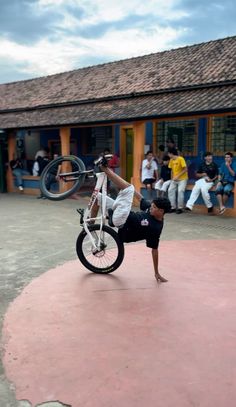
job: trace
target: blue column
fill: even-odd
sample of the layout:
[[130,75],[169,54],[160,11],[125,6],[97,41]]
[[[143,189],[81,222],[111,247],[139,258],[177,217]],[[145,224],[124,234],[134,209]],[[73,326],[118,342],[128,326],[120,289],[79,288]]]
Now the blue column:
[[200,119],[199,119],[198,138],[198,144],[197,157],[199,161],[201,161],[203,157],[204,152],[206,151],[207,145],[207,120],[206,118],[202,118]]
[[119,155],[120,153],[120,125],[115,125],[114,128],[114,152]]
[[147,122],[146,125],[145,143],[146,145],[150,145],[151,148],[153,148],[153,123],[151,122]]

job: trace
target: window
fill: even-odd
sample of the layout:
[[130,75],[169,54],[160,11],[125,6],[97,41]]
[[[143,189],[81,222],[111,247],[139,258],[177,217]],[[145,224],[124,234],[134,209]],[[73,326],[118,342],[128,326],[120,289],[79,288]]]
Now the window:
[[32,131],[30,130],[25,132],[24,139],[25,150],[26,158],[29,160],[34,160],[35,155],[36,153],[40,148],[40,133],[37,131]]
[[228,151],[235,152],[236,150],[236,115],[234,116],[226,116],[222,117],[218,116],[212,117],[211,121],[211,125],[210,140],[211,146],[210,148],[214,155],[221,155]]
[[166,145],[166,140],[169,138],[173,138],[179,150],[185,155],[194,155],[196,150],[197,130],[197,119],[190,119],[188,120],[164,121],[157,122],[157,136],[156,138],[157,142],[156,151],[158,151],[158,146],[162,144],[162,145]]
[[[50,153],[50,157],[53,158],[54,154],[61,155],[61,141],[59,140],[48,140],[48,142]],[[74,139],[70,139],[70,154],[77,155],[77,141]]]
[[84,154],[88,154],[95,155],[99,154],[106,148],[110,148],[108,149],[112,150],[112,126],[101,126],[97,127],[93,127],[81,128],[80,130],[84,148]]

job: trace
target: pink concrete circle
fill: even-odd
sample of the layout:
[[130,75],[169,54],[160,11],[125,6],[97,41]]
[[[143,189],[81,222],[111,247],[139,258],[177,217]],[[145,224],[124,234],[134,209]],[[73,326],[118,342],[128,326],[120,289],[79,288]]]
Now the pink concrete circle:
[[15,386],[17,399],[27,399],[34,405],[48,401],[56,400],[75,407],[164,407],[189,407],[193,405],[204,407],[226,406],[234,407],[236,396],[236,355],[235,351],[236,335],[235,325],[236,315],[235,241],[162,241],[160,245],[160,269],[163,275],[169,279],[169,283],[157,284],[154,278],[150,250],[142,244],[127,245],[125,259],[120,269],[111,275],[103,276],[88,272],[76,259],[45,273],[31,282],[10,306],[5,316],[3,332],[4,362],[7,377]]

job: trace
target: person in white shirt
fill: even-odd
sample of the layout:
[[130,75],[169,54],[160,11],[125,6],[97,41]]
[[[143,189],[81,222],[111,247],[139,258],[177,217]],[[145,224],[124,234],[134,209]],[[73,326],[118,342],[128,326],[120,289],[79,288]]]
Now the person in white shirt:
[[43,158],[48,156],[49,155],[49,151],[48,147],[41,147],[40,150],[37,151],[35,155],[35,161],[39,158],[37,157],[41,157]]
[[150,149],[146,154],[146,158],[144,159],[142,163],[141,174],[141,180],[142,182],[145,186],[147,190],[147,197],[148,199],[152,199],[152,193],[153,185],[157,179],[158,177],[158,166],[154,158],[153,153]]

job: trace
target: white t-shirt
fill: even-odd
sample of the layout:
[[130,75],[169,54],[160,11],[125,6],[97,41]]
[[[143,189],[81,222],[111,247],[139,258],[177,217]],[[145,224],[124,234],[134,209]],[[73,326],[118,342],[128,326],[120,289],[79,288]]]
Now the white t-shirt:
[[146,167],[148,163],[148,160],[146,159],[144,159],[142,163],[142,174],[141,179],[142,183],[145,179],[155,178],[154,173],[154,171],[158,169],[158,167],[156,161],[154,160],[151,161],[151,167],[150,169]]
[[39,170],[39,163],[36,161],[35,160],[32,171],[33,176],[38,176]]
[[47,156],[47,152],[44,150],[41,150],[37,151],[37,152],[35,156],[35,160],[38,160],[36,159],[40,156],[43,158]]

